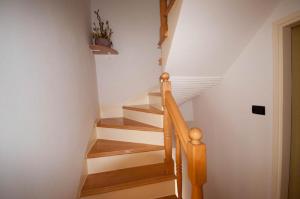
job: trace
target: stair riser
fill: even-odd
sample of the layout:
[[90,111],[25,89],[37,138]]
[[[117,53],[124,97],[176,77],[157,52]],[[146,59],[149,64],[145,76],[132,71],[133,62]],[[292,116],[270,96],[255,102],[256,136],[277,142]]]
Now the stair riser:
[[141,186],[133,188],[116,191],[107,193],[90,196],[84,197],[81,198],[83,199],[122,199],[120,198],[127,199],[152,199],[162,197],[168,195],[173,195],[175,192],[175,182],[176,181],[172,180],[171,181],[167,181],[149,185]]
[[164,144],[164,137],[163,132],[139,131],[137,130],[117,129],[113,128],[107,128],[99,127],[101,128],[97,128],[97,139],[103,139],[120,141],[129,142],[158,145],[163,146]]
[[133,120],[147,124],[158,127],[163,128],[163,116],[159,114],[148,113],[137,111],[128,110],[124,109],[123,112],[124,117],[129,119]]
[[162,98],[159,96],[149,96],[149,104],[154,107],[160,110],[163,110],[162,105]]
[[120,155],[104,157],[95,158],[91,158],[87,159],[88,173],[89,174],[98,173],[113,170],[115,170],[127,168],[139,166],[142,166],[150,164],[162,163],[164,160],[164,150],[159,150],[161,151],[154,151],[138,153]]

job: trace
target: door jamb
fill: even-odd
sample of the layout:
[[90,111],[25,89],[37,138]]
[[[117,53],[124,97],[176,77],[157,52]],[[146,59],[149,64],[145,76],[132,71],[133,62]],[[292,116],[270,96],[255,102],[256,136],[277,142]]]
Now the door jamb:
[[273,135],[273,157],[272,189],[272,199],[285,199],[282,195],[282,187],[283,177],[282,172],[283,154],[283,148],[284,126],[283,114],[284,108],[284,103],[283,105],[284,97],[284,54],[283,49],[284,45],[283,40],[284,29],[292,26],[296,23],[300,21],[300,10],[280,20],[273,23],[273,69],[274,74],[273,89]]

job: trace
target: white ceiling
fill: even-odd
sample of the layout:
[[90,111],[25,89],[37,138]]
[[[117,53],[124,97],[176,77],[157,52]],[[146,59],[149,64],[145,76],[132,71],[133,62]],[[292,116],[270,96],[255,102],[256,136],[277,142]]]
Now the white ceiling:
[[173,76],[171,77],[173,96],[175,97],[177,104],[181,104],[198,95],[203,91],[212,87],[216,86],[222,79],[222,77],[214,76],[209,77],[189,76]]

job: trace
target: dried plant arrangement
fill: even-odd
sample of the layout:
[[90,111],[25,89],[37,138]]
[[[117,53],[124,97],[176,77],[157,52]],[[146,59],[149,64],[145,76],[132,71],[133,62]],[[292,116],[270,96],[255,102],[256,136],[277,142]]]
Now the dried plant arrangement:
[[98,22],[99,23],[94,22],[93,25],[92,30],[92,34],[93,44],[98,45],[103,45],[109,47],[113,46],[112,45],[111,37],[113,33],[112,29],[110,27],[109,21],[107,20],[104,22],[99,13],[99,9],[96,11],[94,11],[95,16],[96,15]]

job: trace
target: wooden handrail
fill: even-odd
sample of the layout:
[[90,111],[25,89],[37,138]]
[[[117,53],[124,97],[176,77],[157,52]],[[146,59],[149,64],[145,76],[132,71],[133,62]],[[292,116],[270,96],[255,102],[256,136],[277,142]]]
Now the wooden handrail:
[[183,148],[184,153],[187,157],[188,163],[188,172],[189,178],[191,182],[192,188],[192,199],[203,199],[203,190],[202,188],[206,181],[206,145],[202,141],[203,134],[201,130],[197,128],[193,128],[189,129],[172,94],[171,89],[171,83],[169,80],[169,73],[163,73],[160,78],[161,82],[162,103],[164,111],[165,155],[166,156],[165,161],[170,163],[173,162],[172,157],[172,127],[173,125],[175,130],[176,146],[176,166],[177,182],[178,198],[181,199],[182,197],[182,173],[181,152],[181,148]]
[[160,32],[160,36],[158,45],[161,46],[161,45],[168,36],[168,15],[175,2],[175,0],[160,0]]
[[190,141],[189,134],[188,136],[189,130],[177,105],[170,91],[166,91],[168,92],[165,92],[165,99],[166,107],[168,111],[175,129],[175,132],[177,132],[178,137],[180,141],[182,144],[185,154],[187,154],[187,145]]
[[158,45],[161,46],[161,45],[166,38],[167,36],[168,28],[167,7],[168,9],[167,0],[160,0],[160,36]]

